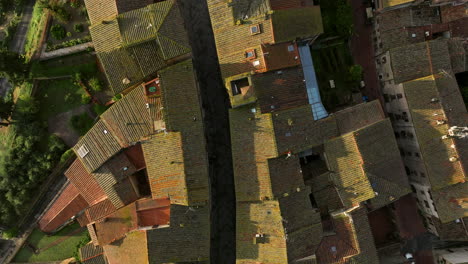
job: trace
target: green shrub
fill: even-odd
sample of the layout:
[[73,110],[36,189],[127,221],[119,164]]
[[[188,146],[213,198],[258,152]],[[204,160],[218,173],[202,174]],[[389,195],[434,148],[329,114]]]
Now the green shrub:
[[19,231],[17,227],[15,227],[10,229],[9,229],[3,232],[3,238],[6,239],[10,239],[18,236]]
[[66,35],[66,33],[65,29],[62,25],[56,24],[51,27],[50,32],[52,35],[52,37],[58,40],[64,39]]
[[74,149],[69,149],[63,153],[60,158],[60,163],[62,164],[66,161],[71,157],[75,155],[74,151],[72,150]]
[[46,51],[51,51],[67,47],[69,47],[85,43],[92,41],[90,36],[87,36],[80,39],[74,39],[63,42],[59,44],[53,45],[48,44],[47,47]]
[[81,6],[79,1],[77,0],[71,0],[70,2],[70,6],[74,8],[79,8]]
[[64,23],[70,22],[69,21],[71,17],[71,16],[68,12],[63,6],[59,5],[53,5],[50,10],[51,10],[54,17],[55,18],[61,22]]
[[357,65],[352,65],[349,69],[349,77],[351,81],[355,82],[359,82],[362,78],[363,70],[362,66],[355,64]]
[[92,127],[94,122],[92,118],[85,112],[81,114],[73,116],[70,120],[70,125],[75,131],[81,135],[83,135]]
[[72,37],[72,33],[71,32],[67,32],[66,35],[68,37]]
[[83,24],[79,23],[77,24],[75,24],[74,27],[74,31],[79,33],[82,32],[83,32],[84,28]]
[[91,97],[89,95],[85,94],[83,94],[81,100],[82,104],[89,104],[91,101]]
[[100,116],[103,113],[108,109],[108,107],[104,105],[94,104],[93,107],[94,112],[98,115]]
[[122,94],[117,94],[111,99],[115,102],[119,101],[122,97]]
[[90,79],[89,82],[88,82],[92,90],[96,92],[102,91],[103,89],[102,85],[100,81],[97,77],[94,77]]

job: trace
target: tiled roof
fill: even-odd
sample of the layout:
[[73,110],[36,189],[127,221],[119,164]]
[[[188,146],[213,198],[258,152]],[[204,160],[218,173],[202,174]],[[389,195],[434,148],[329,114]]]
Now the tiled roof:
[[[159,121],[162,119],[160,98],[146,98],[143,86],[138,86],[121,99],[111,106],[107,111],[102,114],[101,118],[79,141],[73,148],[78,157],[82,162],[88,172],[93,172],[100,168],[103,164],[116,154],[122,149],[133,145],[154,132],[154,122]],[[81,157],[79,153],[82,147],[89,151],[85,156]]]
[[404,169],[393,133],[390,121],[386,119],[365,127],[326,142],[324,146],[328,165],[331,172],[329,177],[336,187],[343,202],[346,208],[352,207],[360,202],[374,198],[371,203],[377,208],[386,205],[404,195],[410,192]]
[[245,108],[240,109],[235,109],[230,111],[230,120],[231,136],[236,192],[236,201],[247,201],[260,200],[266,197],[273,197],[270,177],[267,159],[277,157],[278,155],[275,142],[271,114],[252,113],[251,109]]
[[354,135],[351,133],[326,142],[324,146],[330,171],[332,171],[331,178],[338,190],[341,198],[346,208],[355,206],[361,202],[372,198],[375,196],[369,181],[365,173],[363,166],[364,162],[361,155]]
[[468,182],[463,182],[465,183],[460,183],[443,188],[436,191],[432,191],[433,200],[435,204],[439,218],[442,223],[447,223],[455,220],[461,218],[468,217]]
[[347,263],[346,260],[351,256],[357,255],[359,252],[359,247],[355,232],[353,220],[351,217],[343,214],[333,217],[332,220],[333,225],[335,234],[328,236],[324,236],[316,252],[318,263],[325,264],[340,264]]
[[117,137],[124,145],[131,145],[140,140],[154,131],[154,124],[149,111],[149,107],[146,106],[147,102],[143,86],[138,86],[120,100],[101,115],[101,118],[111,130],[113,135]]
[[316,200],[318,208],[325,213],[333,211],[344,208],[344,206],[337,189],[334,185],[332,179],[331,181],[330,172],[327,172],[313,178],[309,182],[305,183],[312,188],[312,192],[315,200]]
[[466,4],[464,5],[445,5],[440,7],[440,9],[441,19],[443,23],[465,18],[466,20]]
[[206,143],[201,104],[199,97],[199,89],[194,76],[194,69],[191,60],[190,60],[171,66],[159,72],[160,76],[160,80],[163,96],[164,113],[166,125],[168,131],[180,132],[184,166],[185,168],[185,178],[187,186],[189,205],[201,205],[206,203],[208,198],[208,163],[206,151]]
[[377,122],[385,118],[383,110],[378,99],[370,102],[359,104],[334,113],[333,114],[336,118],[338,129],[341,134],[345,134]]
[[271,16],[271,20],[273,29],[273,34],[274,42],[278,43],[313,37],[322,33],[323,33],[323,27],[320,6],[308,6],[310,7],[305,7],[290,9],[275,10]]
[[420,5],[413,7],[408,7],[395,9],[380,13],[377,15],[377,19],[379,22],[379,28],[382,33],[389,30],[400,29],[407,27],[423,26],[428,25],[437,24],[441,22],[440,16],[437,11],[439,7],[432,7],[428,5]]
[[87,9],[88,15],[92,24],[100,23],[100,22],[118,14],[147,6],[154,2],[151,0],[98,0],[85,0],[85,4]]
[[41,218],[38,222],[39,227],[42,231],[47,233],[52,232],[63,225],[73,217],[86,208],[88,204],[84,198],[80,195],[78,190],[73,184],[67,183],[67,186],[63,190],[58,197],[51,206]]
[[108,216],[104,220],[99,222],[95,224],[97,237],[100,245],[104,246],[113,242],[123,237],[130,231],[137,229],[137,219],[135,207],[135,203],[133,203],[120,209]]
[[93,25],[90,31],[97,52],[114,93],[119,93],[142,81],[146,76],[151,75],[167,65],[166,61],[190,52],[190,47],[183,23],[183,19],[174,0],[168,0],[120,14],[115,18],[107,22]]
[[283,111],[276,112],[272,114],[272,118],[274,127],[274,136],[279,154],[284,154],[290,151],[295,153],[300,152],[315,146],[323,144],[325,140],[338,136],[339,134],[335,115],[318,121],[314,121],[310,105],[305,106],[299,107]]
[[371,201],[374,209],[382,207],[399,198],[411,192],[396,140],[394,136],[391,123],[389,119],[385,119],[374,124],[366,127],[355,132],[356,143],[359,149],[363,162],[363,168],[376,195]]
[[308,104],[307,93],[304,81],[303,71],[301,67],[294,67],[287,69],[283,69],[281,75],[279,75],[275,72],[270,72],[258,74],[252,76],[252,84],[259,103],[261,112],[266,113],[278,111],[306,105]]
[[352,217],[353,222],[354,226],[354,234],[357,240],[360,254],[354,256],[349,259],[350,263],[368,264],[372,264],[379,263],[379,259],[375,245],[368,218],[366,208],[361,207],[349,213]]
[[209,209],[207,206],[203,207],[190,207],[178,205],[171,205],[170,211],[171,211],[170,227],[164,228],[152,229],[147,231],[148,251],[150,263],[190,263],[199,261],[203,263],[209,263],[210,249],[210,225]]
[[104,246],[104,250],[109,263],[110,264],[132,263],[139,264],[148,264],[148,251],[146,235],[146,231],[141,231],[137,230],[137,231],[130,232],[123,238],[113,243]]
[[[452,139],[447,139],[443,140],[441,137],[447,134],[450,125],[461,125],[466,124],[466,109],[463,104],[455,82],[452,77],[443,74],[435,76],[429,76],[408,82],[404,83],[403,86],[409,107],[417,138],[426,167],[428,173],[428,177],[434,190],[442,188],[449,185],[465,181],[465,177],[460,161],[452,162],[448,159],[452,157],[458,157],[457,150],[451,147],[456,142]],[[436,120],[446,120],[447,117],[449,124],[444,124],[438,125]],[[439,91],[447,94],[442,97]],[[433,97],[440,101],[432,102]],[[461,152],[467,152],[460,148]]]
[[144,142],[143,146],[143,150],[147,167],[147,172],[153,198],[164,198],[169,197],[173,203],[177,204],[188,205],[188,198],[187,187],[185,177],[184,158],[183,156],[181,136],[179,132],[171,132],[166,134],[163,133],[155,135],[152,139]]
[[447,40],[434,40],[431,41],[419,43],[397,48],[390,50],[390,54],[393,72],[393,77],[396,83],[400,83],[424,77],[444,70],[449,71],[451,70],[451,63]]
[[278,158],[270,159],[267,160],[267,163],[269,171],[272,191],[274,197],[278,198],[283,196],[283,194],[288,193],[294,191],[298,188],[304,188],[304,182],[301,170],[299,159],[297,156],[293,156],[287,159],[283,156]]
[[[73,148],[74,151],[82,162],[89,173],[93,172],[103,165],[109,158],[116,154],[120,151],[122,147],[117,140],[112,134],[110,129],[103,120],[99,120],[78,142]],[[79,153],[80,149],[85,149],[89,151],[85,156],[81,157]]]
[[93,245],[94,244],[90,243],[80,248],[80,257],[81,261],[85,264],[106,264],[108,263],[102,247]]
[[127,204],[136,200],[137,196],[128,177],[132,175],[136,172],[136,169],[124,153],[120,153],[107,161],[105,165],[98,169],[96,172],[92,173],[97,182],[107,195],[109,200],[113,203],[116,208],[119,208]]
[[468,235],[466,232],[466,228],[463,223],[468,223],[468,217],[462,218],[463,222],[458,222],[452,221],[445,223],[440,222],[440,219],[436,218],[437,217],[432,217],[432,222],[433,222],[439,236],[441,240],[446,241],[464,241],[468,240]]
[[75,160],[69,168],[65,173],[65,175],[70,181],[79,191],[82,196],[87,201],[89,205],[93,205],[107,197],[105,193],[99,185],[91,174],[87,172],[81,161],[79,159],[75,159]]
[[116,211],[115,207],[109,199],[106,199],[86,209],[85,213],[90,222],[93,222],[98,221]]

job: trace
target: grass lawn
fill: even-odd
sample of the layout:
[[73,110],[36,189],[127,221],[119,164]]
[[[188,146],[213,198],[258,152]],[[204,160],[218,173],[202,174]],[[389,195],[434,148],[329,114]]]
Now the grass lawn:
[[[339,42],[336,42],[325,45],[312,47],[312,54],[314,65],[316,71],[321,97],[325,107],[328,111],[332,111],[341,105],[348,103],[352,90],[355,85],[348,79],[349,73],[349,69],[353,64],[351,55],[347,46],[343,41]],[[334,80],[336,88],[330,88],[329,80]]]
[[34,7],[30,24],[27,32],[25,46],[26,60],[29,61],[34,53],[38,48],[40,41],[41,36],[44,29],[47,18],[47,12],[38,6],[41,6],[38,0],[34,6]]
[[85,94],[84,90],[80,86],[75,84],[71,78],[62,79],[48,80],[42,81],[39,85],[39,89],[36,95],[36,99],[39,100],[40,104],[39,116],[43,121],[47,121],[51,117],[56,115],[60,113],[66,112],[75,108],[82,105],[81,99],[83,94]]
[[[14,258],[13,262],[35,262],[58,261],[73,257],[75,249],[79,242],[87,238],[87,230],[83,229],[82,231],[75,234],[58,244],[45,250],[41,250],[39,254],[35,255],[29,247],[23,247]],[[40,249],[46,247],[57,240],[61,239],[68,234],[80,228],[79,224],[75,222],[61,230],[57,233],[51,236],[48,236],[37,229],[34,230],[27,241],[36,248]]]

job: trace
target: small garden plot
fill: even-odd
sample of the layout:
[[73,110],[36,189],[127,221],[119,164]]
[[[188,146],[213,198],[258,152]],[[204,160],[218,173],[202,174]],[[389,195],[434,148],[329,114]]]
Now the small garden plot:
[[89,32],[89,24],[85,6],[82,0],[77,0],[73,1],[68,1],[65,3],[60,3],[47,6],[53,15],[53,18],[47,40],[47,46],[46,51],[50,51],[73,46],[91,41],[91,38]]
[[361,77],[360,66],[353,66],[352,58],[349,52],[347,45],[342,41],[325,45],[321,44],[312,47],[312,55],[315,68],[321,96],[323,104],[328,111],[332,111],[342,106],[349,104],[352,99],[351,95],[354,90],[358,90],[357,85]]
[[89,241],[90,241],[88,233],[86,228],[82,228],[76,223],[75,223],[64,228],[55,234],[50,236],[37,229],[34,230],[25,243],[23,247],[14,258],[13,262],[37,262],[58,261],[77,256],[77,251],[79,246]]

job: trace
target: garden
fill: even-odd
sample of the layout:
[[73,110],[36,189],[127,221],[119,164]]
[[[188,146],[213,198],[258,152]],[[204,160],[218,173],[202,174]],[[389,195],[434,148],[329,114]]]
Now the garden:
[[84,43],[90,42],[91,38],[89,34],[89,22],[87,16],[87,12],[83,0],[71,0],[64,3],[58,2],[53,4],[51,3],[44,4],[44,8],[50,11],[53,17],[46,43],[46,51],[50,51],[73,46]]
[[324,32],[315,42],[311,47],[311,52],[316,73],[322,101],[325,107],[329,111],[335,111],[353,102],[353,96],[354,92],[359,92],[359,84],[363,74],[361,66],[353,64],[353,59],[350,52],[348,40],[354,32],[354,28],[352,20],[352,8],[346,0],[331,0],[327,1],[321,1],[321,9]]
[[79,248],[90,241],[89,234],[86,228],[81,228],[78,223],[74,222],[74,223],[63,228],[63,229],[52,235],[48,235],[37,229],[34,230],[25,243],[22,249],[18,252],[13,261],[14,262],[39,262],[58,261],[67,259],[73,257],[77,258]]

